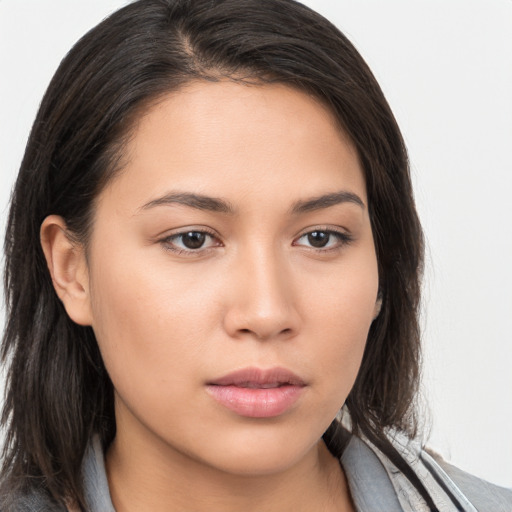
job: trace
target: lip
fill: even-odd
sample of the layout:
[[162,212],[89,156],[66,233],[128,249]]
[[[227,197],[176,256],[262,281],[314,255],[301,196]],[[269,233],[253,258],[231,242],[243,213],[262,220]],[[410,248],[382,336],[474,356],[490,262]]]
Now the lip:
[[278,367],[269,369],[247,368],[233,372],[207,383],[206,388],[207,392],[219,403],[240,416],[256,418],[269,418],[279,416],[289,410],[300,397],[306,385],[303,379],[285,368]]

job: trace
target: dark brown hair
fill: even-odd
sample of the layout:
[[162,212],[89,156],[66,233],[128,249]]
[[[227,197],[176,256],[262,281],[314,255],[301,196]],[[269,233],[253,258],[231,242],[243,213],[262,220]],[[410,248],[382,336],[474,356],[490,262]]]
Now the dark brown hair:
[[[193,80],[229,80],[283,83],[317,97],[329,107],[357,149],[365,174],[370,214],[378,261],[382,311],[371,327],[359,375],[346,402],[355,434],[362,434],[388,454],[431,504],[426,490],[387,440],[386,429],[395,427],[413,437],[417,431],[414,402],[418,386],[420,348],[417,318],[423,253],[422,235],[413,200],[406,149],[397,124],[378,84],[362,58],[342,33],[324,18],[293,0],[138,0],[113,14],[83,37],[61,63],[46,92],[31,133],[12,197],[5,242],[5,279],[7,318],[1,356],[8,366],[6,398],[1,422],[7,431],[3,467],[4,488],[21,492],[42,486],[56,501],[72,500],[84,507],[81,473],[82,458],[92,434],[98,433],[106,447],[115,434],[112,384],[105,369],[92,329],[72,323],[55,293],[39,241],[39,228],[48,214],[61,215],[76,238],[86,245],[96,196],[120,168],[123,146],[137,117],[151,102]],[[324,436],[333,453],[343,449],[335,421]]]

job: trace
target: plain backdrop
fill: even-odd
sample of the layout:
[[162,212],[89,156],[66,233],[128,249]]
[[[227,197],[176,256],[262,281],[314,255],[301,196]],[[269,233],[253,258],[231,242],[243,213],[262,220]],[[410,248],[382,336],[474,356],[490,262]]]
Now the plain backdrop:
[[[427,239],[427,262],[422,323],[424,334],[424,393],[428,405],[426,426],[431,429],[429,444],[462,468],[501,485],[512,487],[512,198],[512,0],[306,0],[307,4],[319,11],[341,28],[361,52],[377,77],[400,124],[409,149],[417,203]],[[36,110],[46,87],[61,58],[84,32],[127,1],[115,0],[0,0],[0,228],[4,229],[8,199]]]

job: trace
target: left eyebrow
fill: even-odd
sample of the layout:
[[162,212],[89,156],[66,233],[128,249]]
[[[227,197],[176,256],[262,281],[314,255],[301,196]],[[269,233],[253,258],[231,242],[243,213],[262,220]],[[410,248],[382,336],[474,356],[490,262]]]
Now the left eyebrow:
[[341,191],[339,192],[331,193],[305,200],[301,200],[294,203],[291,209],[292,214],[299,214],[326,208],[348,202],[359,206],[364,209],[365,205],[362,199],[357,195],[351,192],[345,191]]

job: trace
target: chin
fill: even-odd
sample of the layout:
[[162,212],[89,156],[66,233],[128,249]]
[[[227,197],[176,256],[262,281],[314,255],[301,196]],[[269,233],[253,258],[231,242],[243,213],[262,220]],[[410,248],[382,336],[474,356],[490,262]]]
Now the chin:
[[292,453],[280,451],[275,451],[272,453],[264,450],[257,453],[246,451],[244,456],[237,451],[232,457],[225,456],[220,460],[216,461],[215,466],[220,470],[226,473],[243,477],[262,477],[269,476],[285,472],[296,464],[301,458],[296,452]]
[[238,435],[230,433],[224,443],[218,437],[213,454],[211,451],[208,457],[210,465],[230,474],[255,477],[260,476],[266,476],[286,471],[307,457],[308,452],[313,452],[314,448],[321,440],[321,434],[317,437],[309,437],[306,432],[301,432],[295,424],[295,428],[272,432],[264,428],[257,429]]

